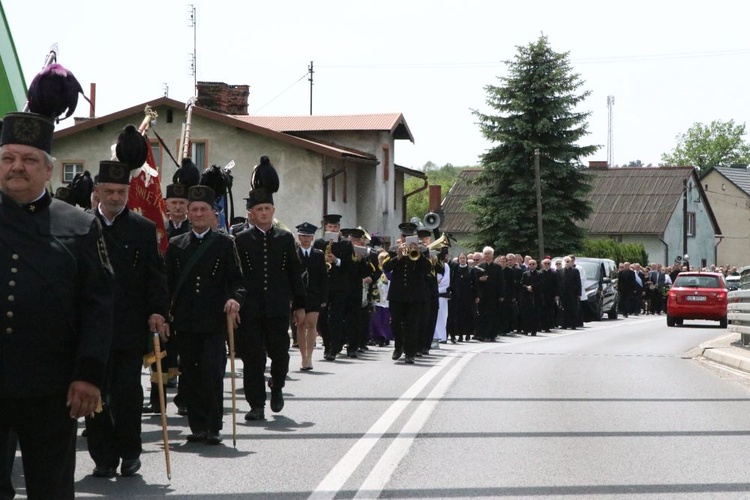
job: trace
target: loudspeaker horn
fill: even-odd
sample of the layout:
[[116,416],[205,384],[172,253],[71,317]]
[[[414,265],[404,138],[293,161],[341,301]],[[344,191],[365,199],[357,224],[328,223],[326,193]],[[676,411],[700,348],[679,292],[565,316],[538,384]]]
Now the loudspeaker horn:
[[441,218],[439,214],[431,212],[424,216],[423,222],[424,228],[431,230],[435,229],[439,227],[441,223]]

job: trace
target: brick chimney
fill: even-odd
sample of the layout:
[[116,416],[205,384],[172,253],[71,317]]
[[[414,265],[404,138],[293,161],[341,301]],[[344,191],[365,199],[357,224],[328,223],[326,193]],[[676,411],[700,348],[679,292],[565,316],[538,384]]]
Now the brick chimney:
[[441,185],[429,185],[429,199],[428,204],[429,212],[438,212],[441,208],[442,195],[441,194]]
[[197,100],[197,105],[203,108],[216,112],[229,115],[248,115],[249,85],[229,85],[222,82],[197,82],[198,91]]
[[589,165],[588,168],[591,169],[606,170],[608,167],[608,162],[606,161],[589,161]]

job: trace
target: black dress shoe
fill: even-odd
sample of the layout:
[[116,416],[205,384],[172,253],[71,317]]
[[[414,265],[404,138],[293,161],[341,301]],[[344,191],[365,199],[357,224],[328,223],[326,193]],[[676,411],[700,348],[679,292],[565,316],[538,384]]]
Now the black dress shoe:
[[284,401],[283,394],[281,389],[271,389],[271,398],[270,407],[273,412],[277,413],[283,410],[284,406]]
[[217,432],[209,431],[206,436],[206,441],[208,445],[218,445],[222,443],[223,439],[220,434],[221,433]]
[[183,406],[178,406],[177,414],[181,416],[187,416],[188,412],[188,411],[187,407]]
[[326,361],[335,361],[336,357],[336,355],[332,353],[329,353],[325,355],[324,358]]
[[392,359],[394,360],[398,360],[401,356],[402,354],[402,350],[400,349],[394,349],[394,351],[392,355]]
[[357,358],[357,355],[356,350],[351,350],[347,352],[347,357],[350,358]]
[[95,477],[108,478],[112,478],[116,477],[117,473],[116,471],[116,467],[96,466],[93,471],[93,476]]
[[205,431],[197,431],[187,436],[187,438],[186,438],[188,442],[198,442],[205,441],[207,436],[207,432]]
[[423,356],[422,352],[416,352],[415,355],[417,357],[423,357]]
[[246,421],[259,421],[265,419],[264,412],[263,408],[256,408],[250,410],[244,417]]
[[134,476],[141,467],[141,463],[140,459],[136,458],[137,459],[123,459],[122,462],[120,471],[122,476],[129,477]]
[[160,413],[160,410],[158,406],[150,405],[142,407],[142,413],[145,414],[151,414]]
[[405,359],[405,363],[408,364],[414,364],[415,362],[415,361],[414,357],[410,356],[407,356]]

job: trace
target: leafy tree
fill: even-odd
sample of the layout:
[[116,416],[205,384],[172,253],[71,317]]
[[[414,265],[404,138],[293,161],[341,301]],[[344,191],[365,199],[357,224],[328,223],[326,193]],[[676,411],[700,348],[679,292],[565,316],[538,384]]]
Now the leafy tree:
[[694,166],[698,168],[700,177],[703,177],[715,167],[727,167],[733,164],[750,164],[750,145],[742,139],[745,134],[745,123],[737,124],[732,120],[726,121],[716,120],[707,125],[697,122],[685,133],[677,136],[677,146],[669,153],[662,154],[661,165],[674,166]]
[[583,84],[578,74],[573,73],[566,53],[556,53],[550,47],[546,37],[542,36],[535,42],[519,48],[514,60],[506,62],[509,76],[499,77],[501,86],[486,85],[487,103],[497,114],[487,114],[474,110],[483,135],[496,145],[481,156],[483,170],[476,182],[484,187],[484,194],[471,200],[468,209],[475,213],[478,230],[474,247],[490,245],[502,252],[511,251],[535,256],[538,252],[536,197],[534,167],[534,149],[540,149],[540,162],[545,252],[550,255],[578,252],[582,249],[584,234],[578,223],[589,216],[591,208],[585,197],[590,188],[580,159],[596,153],[600,146],[582,146],[575,144],[587,134],[587,118],[590,114],[575,109],[591,92],[579,90]]
[[634,160],[636,161],[631,161],[625,166],[630,167],[642,167],[645,165],[640,161],[642,160]]
[[[463,167],[456,167],[449,163],[439,167],[431,162],[427,162],[421,170],[428,174],[428,185],[440,185],[443,198],[458,178],[459,174]],[[421,220],[429,211],[429,190],[426,189],[408,198],[406,219],[409,220],[413,217],[417,217]],[[421,188],[424,184],[424,180],[413,177],[408,177],[405,182],[404,192],[409,193]]]

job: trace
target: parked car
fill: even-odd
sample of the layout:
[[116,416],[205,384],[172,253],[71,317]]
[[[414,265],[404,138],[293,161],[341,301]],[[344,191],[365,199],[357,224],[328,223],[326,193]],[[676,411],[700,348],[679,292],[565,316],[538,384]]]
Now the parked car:
[[718,320],[721,328],[727,328],[727,287],[724,276],[720,273],[700,272],[683,272],[678,275],[668,293],[667,312],[667,326],[683,325],[683,320],[687,319]]
[[730,275],[725,278],[727,289],[731,291],[737,290],[741,288],[741,279],[740,281],[741,276],[737,275]]
[[585,277],[585,289],[588,300],[582,312],[585,321],[601,321],[605,313],[611,319],[617,319],[619,299],[617,287],[617,267],[614,261],[610,259],[582,257],[576,257],[576,266]]

